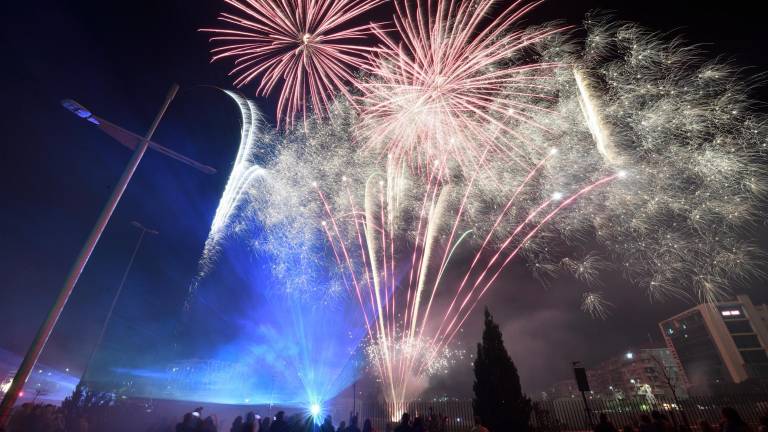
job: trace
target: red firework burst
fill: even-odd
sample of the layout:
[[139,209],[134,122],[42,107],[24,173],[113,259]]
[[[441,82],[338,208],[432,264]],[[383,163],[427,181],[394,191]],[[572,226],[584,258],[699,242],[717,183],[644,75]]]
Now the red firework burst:
[[358,44],[370,36],[374,24],[350,25],[353,20],[387,0],[224,0],[236,9],[237,13],[221,13],[219,20],[231,24],[231,28],[201,30],[213,33],[212,42],[218,45],[212,52],[212,61],[228,57],[234,59],[235,68],[230,73],[237,76],[235,83],[238,88],[260,77],[256,93],[264,97],[280,87],[277,109],[278,126],[284,121],[292,127],[299,111],[306,120],[309,103],[320,114],[328,114],[335,93],[339,92],[351,99],[347,85],[354,82],[353,70],[362,67],[364,57],[371,48]]

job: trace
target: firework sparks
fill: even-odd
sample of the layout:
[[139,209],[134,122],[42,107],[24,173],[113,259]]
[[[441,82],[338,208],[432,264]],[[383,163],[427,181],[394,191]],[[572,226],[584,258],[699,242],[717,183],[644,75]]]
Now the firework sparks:
[[542,129],[547,128],[535,119],[547,109],[539,102],[553,99],[548,83],[554,63],[522,63],[519,59],[533,44],[562,29],[545,29],[528,32],[510,29],[516,22],[539,3],[514,2],[488,23],[485,17],[491,15],[495,0],[437,1],[420,0],[412,2],[397,1],[394,21],[399,31],[399,40],[382,31],[376,31],[384,43],[371,57],[370,78],[359,85],[365,95],[361,99],[362,115],[360,130],[369,147],[386,154],[397,164],[404,162],[413,167],[454,163],[469,171],[482,167],[481,156],[489,147],[492,154],[486,159],[499,158],[526,166],[532,159],[545,154],[548,149],[539,147],[511,124],[521,122]]
[[366,352],[372,365],[381,364],[385,361],[385,352],[396,362],[404,362],[415,356],[425,356],[434,359],[430,364],[425,366],[424,376],[444,375],[448,373],[452,367],[466,359],[467,355],[465,350],[457,349],[451,349],[444,347],[438,351],[435,343],[432,341],[415,338],[399,337],[395,337],[390,342],[390,346],[386,347],[382,347],[383,339],[367,345]]
[[[585,53],[574,61],[581,75],[576,80],[576,97],[580,104],[590,101],[592,115],[583,116],[595,141],[604,139],[601,163],[619,163],[632,168],[631,181],[609,191],[605,205],[592,207],[587,218],[568,220],[567,230],[592,231],[617,259],[629,279],[646,288],[651,298],[684,297],[708,302],[723,298],[733,284],[760,273],[755,264],[762,254],[742,238],[742,230],[754,222],[759,201],[765,196],[765,171],[759,161],[764,159],[765,139],[765,119],[749,110],[750,100],[745,96],[749,80],[737,79],[735,72],[726,66],[701,60],[701,53],[676,40],[669,42],[637,26],[629,24],[615,25],[605,21],[587,22],[588,35]],[[610,135],[601,127],[610,124]]]
[[605,319],[608,317],[608,309],[613,305],[602,297],[602,293],[596,292],[585,292],[582,297],[581,311],[587,313],[596,318]]
[[351,99],[347,85],[354,82],[353,71],[363,66],[364,55],[371,49],[359,44],[370,36],[373,24],[353,26],[349,23],[386,0],[286,0],[282,1],[260,0],[225,0],[238,12],[221,14],[219,20],[230,24],[230,28],[202,29],[215,35],[210,39],[218,46],[212,50],[213,61],[224,58],[234,58],[235,67],[230,74],[238,76],[234,84],[240,87],[260,77],[256,93],[265,96],[281,86],[277,107],[278,126],[284,121],[290,126],[294,124],[298,112],[306,119],[309,104],[319,112],[328,114],[335,93],[339,92]]
[[609,266],[601,257],[594,253],[590,253],[581,259],[565,258],[561,260],[561,265],[564,269],[572,274],[576,279],[589,285],[595,284],[599,284],[599,274]]

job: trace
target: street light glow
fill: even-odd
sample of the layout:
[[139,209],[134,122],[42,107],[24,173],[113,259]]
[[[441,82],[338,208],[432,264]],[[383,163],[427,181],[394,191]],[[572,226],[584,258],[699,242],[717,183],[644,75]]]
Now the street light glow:
[[72,99],[68,99],[61,101],[62,106],[77,116],[97,125],[101,125],[100,124],[99,120],[94,117],[92,112]]

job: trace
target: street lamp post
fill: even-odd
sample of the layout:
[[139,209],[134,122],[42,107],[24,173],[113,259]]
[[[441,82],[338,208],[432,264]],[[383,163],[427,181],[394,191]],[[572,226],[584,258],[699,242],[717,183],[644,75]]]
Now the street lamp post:
[[130,224],[139,229],[141,232],[134,248],[116,291],[97,340],[93,347],[82,373],[80,383],[84,382],[88,370],[96,354],[102,343],[111,319],[112,315],[131,269],[136,256],[141,246],[143,240],[146,234],[151,234],[155,235],[160,233],[158,231],[147,228],[137,221],[134,221]]
[[16,373],[12,383],[0,404],[0,430],[4,429],[9,419],[11,411],[63,310],[84,268],[108,222],[147,149],[151,148],[210,174],[216,171],[176,153],[151,141],[152,137],[171,102],[180,88],[175,83],[169,91],[161,108],[146,134],[142,137],[93,115],[90,111],[71,100],[63,101],[64,107],[81,117],[96,125],[105,132],[123,144],[134,150],[133,154],[114,189],[69,273],[54,303],[28,349]]
[[591,391],[589,385],[585,367],[580,367],[581,361],[573,361],[572,364],[577,385],[578,388],[581,393],[584,405],[588,429],[591,429],[594,425],[591,410],[585,393]]

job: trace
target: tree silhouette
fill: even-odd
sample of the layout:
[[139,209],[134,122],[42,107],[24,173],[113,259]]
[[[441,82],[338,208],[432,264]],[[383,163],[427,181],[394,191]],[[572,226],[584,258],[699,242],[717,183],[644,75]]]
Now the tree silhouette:
[[473,387],[475,396],[473,400],[473,408],[475,416],[479,416],[483,424],[492,432],[527,432],[532,408],[530,399],[522,393],[518,372],[503,343],[502,335],[498,325],[494,321],[487,307],[485,313],[485,327],[483,332],[482,341],[477,347],[477,356],[474,362],[475,381]]

